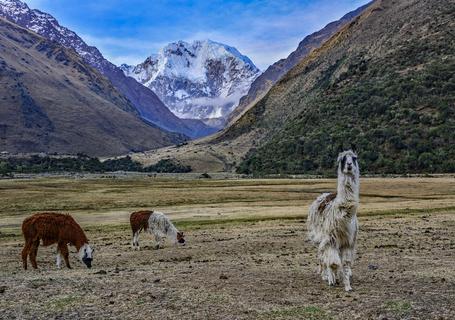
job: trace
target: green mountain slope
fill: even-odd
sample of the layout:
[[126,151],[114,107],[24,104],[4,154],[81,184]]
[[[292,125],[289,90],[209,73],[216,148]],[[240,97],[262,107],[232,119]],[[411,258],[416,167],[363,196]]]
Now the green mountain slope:
[[320,48],[302,61],[271,89],[269,93],[218,138],[217,142],[228,143],[252,132],[256,133],[258,148],[252,148],[238,168],[239,173],[325,173],[333,171],[335,157],[339,149],[355,145],[358,151],[363,172],[386,173],[425,172],[455,172],[455,1],[419,0],[382,0],[375,3],[359,17],[336,34]]

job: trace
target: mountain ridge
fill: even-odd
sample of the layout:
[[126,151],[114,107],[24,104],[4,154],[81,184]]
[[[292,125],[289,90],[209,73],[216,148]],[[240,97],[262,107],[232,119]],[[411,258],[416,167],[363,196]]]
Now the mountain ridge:
[[122,94],[102,75],[95,69],[86,63],[74,50],[68,49],[33,32],[0,18],[0,150],[12,153],[33,153],[38,152],[68,154],[84,153],[99,156],[124,154],[133,151],[152,149],[185,141],[182,135],[166,133],[154,125],[146,124],[130,101]]
[[[180,119],[173,114],[168,109],[152,90],[147,89],[132,79],[126,77],[121,69],[105,59],[96,47],[87,45],[76,33],[65,27],[61,26],[55,17],[49,14],[36,9],[30,9],[27,4],[19,0],[0,0],[0,15],[10,21],[39,34],[68,48],[74,49],[84,60],[103,74],[131,101],[144,119],[168,131],[172,131],[182,133],[193,138],[200,135],[194,133],[192,124]],[[201,123],[198,124],[199,132],[202,131],[202,136],[215,130]]]

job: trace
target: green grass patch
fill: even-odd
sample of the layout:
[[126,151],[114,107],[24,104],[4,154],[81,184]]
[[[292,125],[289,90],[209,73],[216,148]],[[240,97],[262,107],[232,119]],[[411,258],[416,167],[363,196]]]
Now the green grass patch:
[[281,309],[272,310],[263,314],[267,319],[286,318],[296,319],[315,320],[329,320],[334,319],[327,312],[320,308],[315,306],[307,306],[305,307],[297,307],[293,308]]
[[74,295],[65,295],[67,296],[63,296],[55,298],[48,302],[48,306],[51,310],[58,311],[64,310],[74,305],[78,302],[82,300],[82,298]]
[[411,311],[412,307],[411,303],[407,301],[401,301],[397,300],[395,301],[389,301],[385,302],[385,308],[390,311],[396,315],[403,315],[407,314]]

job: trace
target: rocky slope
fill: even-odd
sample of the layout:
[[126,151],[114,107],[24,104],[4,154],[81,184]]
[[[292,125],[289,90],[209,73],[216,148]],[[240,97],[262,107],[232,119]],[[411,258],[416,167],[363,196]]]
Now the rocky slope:
[[330,23],[322,29],[304,38],[299,44],[296,50],[291,53],[286,59],[282,59],[273,64],[264,71],[252,84],[247,94],[241,98],[239,104],[229,116],[228,122],[233,122],[259,99],[263,97],[272,86],[283,76],[313,50],[319,47],[346,24],[363,12],[369,5],[370,3],[348,13],[338,20]]
[[120,68],[119,68],[105,59],[96,47],[89,46],[74,32],[60,25],[58,21],[52,16],[48,14],[35,9],[31,9],[23,2],[19,0],[0,0],[0,16],[23,27],[33,31],[44,37],[57,42],[65,47],[74,49],[84,60],[99,71],[109,79],[115,87],[130,100],[140,113],[141,117],[167,130],[183,133],[191,137],[195,137],[215,131],[201,123],[196,123],[196,128],[193,127],[193,123],[183,121],[170,112],[153,91],[149,90],[130,78],[125,76]]
[[184,139],[182,135],[165,132],[157,127],[147,123],[140,117],[134,105],[122,94],[102,75],[88,64],[74,51],[0,18],[0,150],[15,153],[41,152],[66,154],[85,153],[96,156],[124,154],[128,152],[152,149],[180,142]]
[[125,74],[134,78],[139,82],[152,89],[165,103],[173,113],[182,118],[195,119],[202,119],[225,118],[237,104],[239,100],[248,90],[255,78],[259,75],[259,71],[250,59],[238,52],[235,48],[208,40],[189,43],[181,41],[167,45],[156,55],[148,57],[144,62],[134,67],[125,65],[122,66]]

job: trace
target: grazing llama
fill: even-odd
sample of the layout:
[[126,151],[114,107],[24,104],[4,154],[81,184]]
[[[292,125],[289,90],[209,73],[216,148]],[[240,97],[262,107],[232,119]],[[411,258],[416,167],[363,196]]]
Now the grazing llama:
[[359,202],[359,168],[356,154],[350,150],[339,153],[338,160],[338,182],[337,193],[324,193],[315,200],[310,207],[307,223],[309,239],[318,246],[319,264],[319,272],[324,280],[327,280],[329,285],[335,285],[338,279],[341,278],[346,291],[352,290],[350,283],[350,279],[352,275],[351,267],[355,257],[355,248],[358,229],[357,214],[357,210]]
[[139,235],[142,230],[154,235],[156,244],[156,249],[162,248],[162,242],[167,236],[175,243],[185,244],[183,232],[179,232],[169,219],[162,212],[146,211],[139,211],[131,214],[130,219],[130,223],[133,235],[132,244],[133,249],[139,250]]
[[48,246],[57,243],[57,266],[59,269],[61,265],[62,255],[66,265],[70,270],[68,244],[75,246],[78,251],[79,257],[84,264],[89,268],[91,268],[93,250],[88,244],[88,240],[81,228],[71,216],[67,214],[53,213],[37,213],[25,219],[22,225],[22,230],[25,240],[25,244],[22,253],[23,268],[27,270],[27,258],[29,255],[33,268],[37,269],[37,265],[36,258],[41,239],[43,246]]

